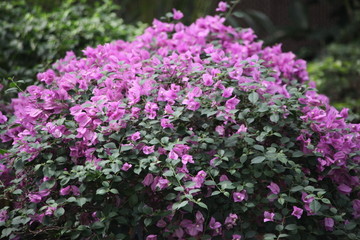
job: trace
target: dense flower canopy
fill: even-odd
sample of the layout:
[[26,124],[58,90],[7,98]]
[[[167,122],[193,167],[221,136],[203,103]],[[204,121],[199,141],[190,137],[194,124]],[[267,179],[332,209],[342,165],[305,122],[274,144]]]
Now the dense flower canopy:
[[[3,129],[1,139],[11,145],[8,150],[0,152],[0,178],[6,193],[0,198],[13,201],[0,210],[0,219],[3,237],[28,236],[53,233],[76,238],[92,238],[97,235],[133,240],[135,235],[149,239],[187,239],[200,236],[204,239],[256,239],[259,234],[273,240],[278,235],[295,237],[331,234],[335,227],[346,233],[350,225],[359,224],[360,212],[359,187],[360,125],[346,123],[347,110],[338,111],[330,106],[327,98],[316,93],[314,84],[309,82],[305,61],[296,59],[293,53],[283,53],[280,45],[264,48],[251,29],[237,29],[224,25],[225,19],[219,16],[207,16],[186,27],[181,22],[167,23],[158,20],[133,42],[117,41],[84,50],[84,57],[78,58],[71,52],[54,64],[54,68],[38,74],[41,84],[31,86],[12,101],[13,117],[0,114],[0,123]],[[174,20],[180,19],[183,13],[174,10]]]

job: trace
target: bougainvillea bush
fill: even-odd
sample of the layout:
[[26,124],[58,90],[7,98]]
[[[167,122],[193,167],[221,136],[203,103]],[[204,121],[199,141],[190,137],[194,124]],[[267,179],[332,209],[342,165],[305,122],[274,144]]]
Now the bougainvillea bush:
[[[225,19],[219,16],[206,16],[187,27],[178,21],[183,15],[174,9],[172,23],[155,20],[145,33],[132,42],[119,41],[84,50],[85,57],[78,58],[70,52],[50,69],[37,75],[41,84],[30,86],[16,98],[12,100],[13,116],[0,114],[1,140],[8,146],[0,152],[1,205],[0,216],[1,238],[8,239],[231,239],[358,239],[360,223],[359,169],[360,125],[346,123],[347,110],[338,111],[327,103],[329,99],[316,93],[315,86],[308,80],[305,61],[296,59],[292,53],[283,53],[280,45],[263,48],[251,29],[237,29],[224,25]],[[220,4],[217,11],[225,11],[226,5]]]

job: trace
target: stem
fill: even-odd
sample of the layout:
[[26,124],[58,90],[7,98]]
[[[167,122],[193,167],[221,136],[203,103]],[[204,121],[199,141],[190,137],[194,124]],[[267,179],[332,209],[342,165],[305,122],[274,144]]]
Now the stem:
[[233,3],[233,4],[230,8],[225,17],[227,19],[228,19],[235,8],[237,4],[238,4],[242,1],[241,0],[237,0],[237,1]]
[[14,77],[10,77],[12,78],[8,78],[15,86],[16,88],[22,92],[24,92],[18,85],[14,80]]

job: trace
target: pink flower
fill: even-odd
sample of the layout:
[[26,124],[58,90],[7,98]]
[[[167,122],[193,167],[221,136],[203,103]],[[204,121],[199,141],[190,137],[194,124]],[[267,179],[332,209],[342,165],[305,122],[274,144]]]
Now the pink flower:
[[6,210],[0,210],[0,222],[4,222],[9,218],[8,214]]
[[153,175],[149,173],[145,176],[145,177],[143,181],[142,180],[143,185],[148,186],[149,186],[153,183],[154,179]]
[[162,219],[160,219],[156,224],[157,227],[162,228],[166,227],[166,222]]
[[155,146],[144,146],[142,150],[144,154],[148,155],[154,152],[154,150]]
[[209,224],[210,229],[214,230],[213,236],[215,236],[220,235],[222,231],[221,230],[221,224],[220,222],[216,222],[215,218],[213,217],[211,217]]
[[225,223],[224,223],[227,229],[231,229],[232,228],[236,225],[236,221],[238,220],[238,216],[236,214],[230,213],[228,217],[225,219]]
[[237,107],[235,106],[241,101],[234,97],[226,101],[225,106],[227,110],[233,110]]
[[136,141],[140,139],[140,134],[141,136],[140,132],[136,132],[130,136],[130,138],[132,141]]
[[121,169],[121,170],[126,171],[128,171],[132,166],[132,164],[127,163],[123,164],[122,168]]
[[156,187],[160,189],[161,190],[167,188],[169,186],[170,182],[166,179],[159,177],[157,180],[157,182]]
[[157,104],[152,102],[147,102],[145,106],[145,110],[144,108],[145,113],[147,113],[148,118],[151,119],[155,119],[156,115],[157,115],[156,111],[159,109]]
[[223,125],[220,125],[216,127],[215,130],[220,136],[223,136],[225,133],[225,129]]
[[210,86],[213,85],[213,79],[211,75],[209,74],[204,74],[202,77],[204,85],[206,86]]
[[148,235],[146,238],[146,240],[157,240],[157,235],[153,235],[152,233],[152,235]]
[[173,18],[176,20],[181,20],[179,19],[183,18],[184,15],[183,14],[181,11],[174,9],[173,10]]
[[241,240],[242,236],[237,234],[233,234],[235,235],[232,235],[232,240]]
[[202,170],[198,172],[196,176],[192,178],[193,182],[195,182],[195,186],[193,187],[198,188],[200,188],[204,182],[207,175],[208,174],[204,171]]
[[225,12],[227,9],[227,3],[222,1],[220,1],[217,8],[216,7],[216,11],[221,12]]
[[264,222],[274,221],[274,219],[275,213],[270,212],[266,211],[264,213]]
[[314,197],[310,197],[307,193],[303,192],[302,193],[302,201],[305,203],[310,204],[315,198]]
[[47,207],[46,212],[45,210],[45,215],[48,216],[50,216],[54,214],[54,211],[58,208],[54,207],[49,207],[51,206]]
[[324,221],[324,225],[326,230],[329,231],[333,231],[334,224],[334,220],[331,218],[325,218]]
[[161,125],[164,129],[167,128],[172,128],[170,129],[174,128],[174,125],[169,121],[171,120],[167,119],[164,118],[160,120],[161,124]]
[[174,153],[176,152],[172,150],[173,151],[170,151],[169,155],[168,153],[168,158],[175,160],[177,160],[179,158],[178,154]]
[[272,193],[276,195],[280,193],[280,189],[278,185],[275,183],[271,182],[270,185],[269,185],[266,187],[270,189]]
[[81,128],[86,126],[90,123],[91,119],[86,113],[82,112],[79,113],[74,116],[74,119],[79,123],[79,127],[81,127]]
[[0,124],[2,124],[6,122],[8,120],[6,116],[2,114],[1,110],[0,112]]
[[225,89],[224,88],[222,95],[222,97],[227,98],[231,96],[233,92],[234,88],[233,87],[229,87]]
[[349,195],[351,193],[352,189],[352,188],[345,184],[340,184],[337,188],[339,192],[345,194],[345,195]]
[[67,187],[60,189],[60,195],[64,196],[70,194],[71,190],[71,186],[67,186]]
[[352,201],[352,205],[353,209],[354,210],[353,215],[355,219],[360,218],[360,200],[356,199]]
[[80,191],[78,187],[77,186],[71,185],[71,190],[73,194],[73,195],[78,196],[80,196]]
[[191,155],[188,155],[186,154],[182,156],[182,162],[185,166],[187,163],[194,163],[193,158]]
[[293,211],[291,215],[292,215],[298,218],[299,219],[300,219],[302,214],[303,214],[303,209],[299,208],[295,206],[293,206]]
[[172,105],[167,104],[165,107],[165,112],[168,114],[172,114],[174,112],[171,106]]
[[236,133],[237,134],[238,134],[242,133],[247,132],[247,127],[243,124],[242,123],[239,127],[239,128]]
[[29,197],[30,202],[37,203],[41,202],[42,198],[39,194],[35,193],[31,194],[28,194],[28,199]]
[[242,201],[247,199],[247,194],[246,190],[242,190],[241,192],[234,192],[233,195],[233,201],[236,202],[242,202]]

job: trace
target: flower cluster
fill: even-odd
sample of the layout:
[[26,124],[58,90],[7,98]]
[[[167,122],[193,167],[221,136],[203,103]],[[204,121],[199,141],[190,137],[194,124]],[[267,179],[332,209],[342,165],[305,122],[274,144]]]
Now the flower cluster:
[[[99,236],[117,239],[188,239],[193,236],[205,239],[305,238],[331,235],[336,227],[338,235],[350,236],[359,223],[360,211],[359,189],[360,125],[346,123],[347,110],[339,112],[329,105],[327,98],[316,93],[307,76],[305,61],[297,59],[292,53],[283,53],[280,45],[263,48],[251,29],[238,30],[223,24],[225,19],[219,16],[206,16],[187,27],[178,21],[184,15],[179,11],[173,9],[173,24],[154,20],[153,25],[132,42],[119,41],[83,50],[84,57],[78,58],[71,52],[54,64],[53,68],[37,75],[41,84],[29,87],[11,102],[15,117],[10,119],[0,113],[1,139],[11,146],[0,153],[0,178],[4,191],[0,200],[7,203],[0,213],[0,225],[2,236],[11,238],[35,235],[46,238],[54,234],[75,239],[87,239]],[[225,11],[228,5],[221,3],[216,11]]]

